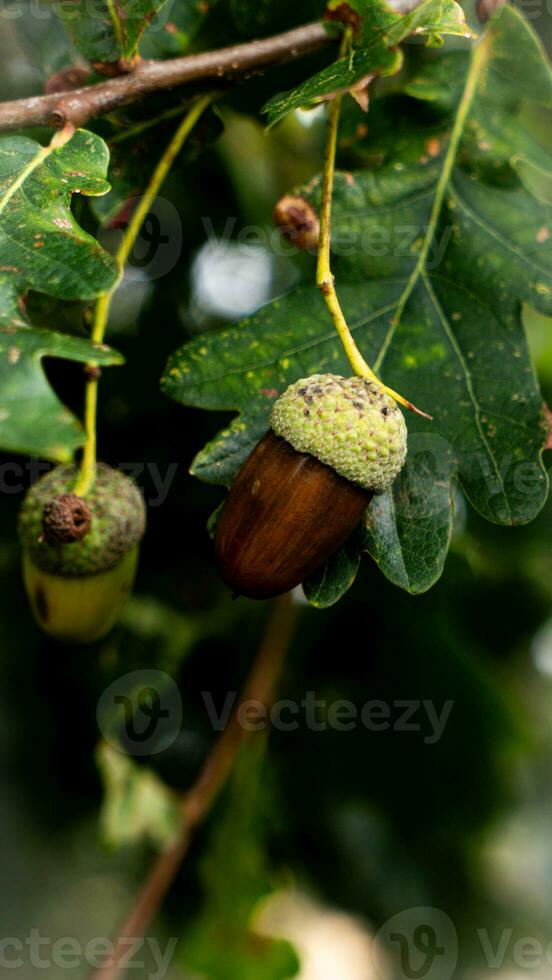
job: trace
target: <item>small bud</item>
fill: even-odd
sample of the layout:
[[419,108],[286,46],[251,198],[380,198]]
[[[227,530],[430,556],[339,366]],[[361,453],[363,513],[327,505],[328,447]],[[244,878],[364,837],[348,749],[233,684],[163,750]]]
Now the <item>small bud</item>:
[[45,85],[45,94],[53,94],[72,91],[85,86],[87,81],[90,76],[90,68],[78,65],[60,70],[48,78]]
[[306,251],[315,251],[318,245],[320,230],[320,221],[317,213],[311,204],[302,197],[286,195],[276,204],[273,214],[274,221],[283,237],[297,248]]
[[131,58],[121,58],[113,62],[102,62],[98,61],[92,63],[93,69],[99,74],[109,78],[114,78],[119,76],[133,73],[140,64],[141,60],[140,55],[136,55]]

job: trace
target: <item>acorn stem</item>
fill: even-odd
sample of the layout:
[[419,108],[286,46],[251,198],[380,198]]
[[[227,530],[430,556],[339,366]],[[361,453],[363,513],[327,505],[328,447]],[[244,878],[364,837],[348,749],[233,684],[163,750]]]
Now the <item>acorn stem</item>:
[[[182,147],[203,113],[217,96],[213,91],[197,99],[182,120],[156,166],[126,229],[115,257],[119,267],[119,276],[114,286],[97,300],[90,340],[99,345],[103,342],[108,321],[112,298],[121,280],[123,272],[145,219],[161,187]],[[84,497],[89,493],[94,483],[96,471],[96,429],[98,390],[98,378],[95,361],[87,364],[88,378],[85,391],[85,408],[84,413],[85,441],[78,479],[74,489],[77,495]]]
[[98,377],[89,377],[86,382],[85,394],[84,424],[86,441],[84,445],[79,474],[75,487],[75,494],[83,498],[88,494],[95,481],[96,467],[96,447],[97,443],[96,430],[97,405],[98,393]]
[[[355,367],[351,357],[361,356],[349,331],[336,297],[330,259],[331,247],[331,216],[338,130],[342,96],[337,94],[330,104],[328,118],[326,142],[325,146],[320,227],[316,276],[316,283],[323,293],[353,368]],[[351,43],[351,34],[349,27],[344,32],[337,60],[343,59],[349,50]],[[347,334],[350,338],[346,346],[344,338]],[[328,302],[328,297],[331,297],[332,303]]]
[[[335,287],[335,281],[331,268],[331,215],[338,131],[342,96],[337,94],[330,103],[324,161],[322,200],[320,220],[320,233],[317,262],[316,283],[322,293],[340,340],[353,370],[356,374],[380,385],[390,397],[407,409],[428,419],[432,418],[397,392],[383,384],[361,354],[352,335],[341,307]],[[349,26],[344,32],[338,59],[344,58],[351,49],[352,32]]]

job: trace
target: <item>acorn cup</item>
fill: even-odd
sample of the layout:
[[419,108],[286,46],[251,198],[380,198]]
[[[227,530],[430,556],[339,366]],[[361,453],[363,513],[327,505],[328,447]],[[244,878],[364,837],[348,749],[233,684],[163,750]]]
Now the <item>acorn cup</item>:
[[374,494],[381,493],[390,487],[407,459],[407,428],[401,411],[380,385],[359,377],[344,378],[326,373],[302,379],[291,385],[274,404],[270,419],[271,428],[253,450],[236,477],[221,512],[215,535],[215,550],[220,575],[236,595],[262,599],[274,597],[296,587],[318,569],[345,542],[362,517]]
[[18,530],[23,549],[23,577],[33,614],[38,624],[46,633],[65,642],[90,643],[103,637],[113,626],[132,590],[138,561],[139,543],[145,531],[145,506],[140,492],[131,478],[104,464],[98,464],[94,485],[84,499],[71,492],[79,473],[75,465],[58,466],[31,487],[24,500],[18,517]]

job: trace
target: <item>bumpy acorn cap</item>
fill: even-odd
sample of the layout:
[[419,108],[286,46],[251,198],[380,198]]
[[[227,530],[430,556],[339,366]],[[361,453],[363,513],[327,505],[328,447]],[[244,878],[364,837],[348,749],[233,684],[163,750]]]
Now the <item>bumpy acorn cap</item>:
[[18,517],[18,531],[23,547],[36,566],[44,571],[62,576],[75,577],[92,575],[112,569],[142,538],[145,528],[145,508],[141,494],[134,482],[127,475],[104,464],[99,464],[94,484],[84,501],[74,495],[73,489],[79,472],[74,465],[57,466],[31,487],[24,500]]
[[345,378],[330,374],[321,374],[302,379],[291,385],[274,404],[271,416],[271,426],[275,434],[283,438],[299,452],[308,453],[330,467],[346,479],[376,493],[382,493],[392,484],[405,462],[407,449],[407,428],[401,411],[380,385],[359,377]]

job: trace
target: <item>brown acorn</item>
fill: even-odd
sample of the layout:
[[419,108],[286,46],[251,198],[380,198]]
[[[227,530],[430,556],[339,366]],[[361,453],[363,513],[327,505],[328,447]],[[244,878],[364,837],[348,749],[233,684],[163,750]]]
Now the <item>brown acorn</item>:
[[373,495],[389,488],[406,459],[406,426],[400,409],[381,386],[358,377],[348,379],[328,374],[315,376],[293,383],[275,403],[271,415],[271,429],[259,442],[238,473],[220,515],[215,538],[216,557],[221,576],[237,595],[263,599],[279,595],[299,585],[342,545],[359,522]]

